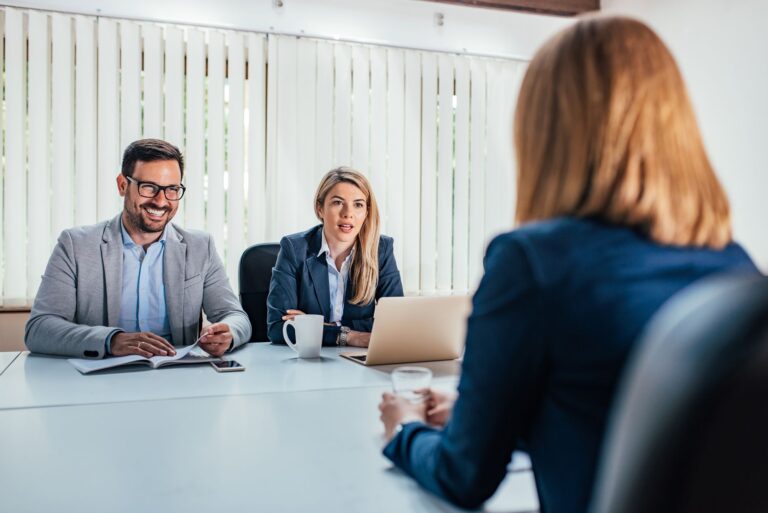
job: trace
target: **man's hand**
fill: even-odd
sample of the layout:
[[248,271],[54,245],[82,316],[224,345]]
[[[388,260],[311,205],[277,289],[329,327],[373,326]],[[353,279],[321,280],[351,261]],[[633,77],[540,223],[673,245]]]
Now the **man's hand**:
[[230,347],[234,338],[227,323],[215,323],[203,328],[199,342],[199,346],[208,353],[213,356],[222,356]]
[[119,332],[112,336],[110,344],[110,351],[113,356],[140,355],[149,358],[155,356],[172,356],[176,354],[174,347],[165,339],[152,333],[146,332],[133,333]]
[[386,444],[390,441],[394,435],[394,431],[398,424],[417,421],[426,422],[426,402],[412,403],[405,398],[386,392],[382,396],[382,401],[378,407],[381,413],[380,420],[384,423],[385,431],[384,435]]

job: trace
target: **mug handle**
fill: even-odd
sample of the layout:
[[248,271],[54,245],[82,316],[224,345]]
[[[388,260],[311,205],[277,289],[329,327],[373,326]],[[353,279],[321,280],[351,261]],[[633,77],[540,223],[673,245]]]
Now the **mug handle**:
[[293,341],[290,340],[287,329],[289,325],[294,325],[294,333],[295,331],[295,327],[294,320],[289,320],[284,322],[283,329],[282,329],[285,342],[295,351],[298,352],[296,345]]

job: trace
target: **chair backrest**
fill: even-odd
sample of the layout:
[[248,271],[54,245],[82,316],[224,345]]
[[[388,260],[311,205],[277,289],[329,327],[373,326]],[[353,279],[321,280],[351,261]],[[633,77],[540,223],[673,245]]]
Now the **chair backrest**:
[[591,513],[708,513],[721,512],[755,513],[768,511],[768,362],[768,279],[756,276],[732,276],[708,280],[692,287],[674,298],[654,317],[625,373],[608,430],[592,503]]
[[245,250],[239,262],[239,292],[241,304],[248,316],[252,327],[252,333],[250,341],[267,341],[267,298],[273,268],[276,262],[280,246],[275,243],[264,243],[254,245]]

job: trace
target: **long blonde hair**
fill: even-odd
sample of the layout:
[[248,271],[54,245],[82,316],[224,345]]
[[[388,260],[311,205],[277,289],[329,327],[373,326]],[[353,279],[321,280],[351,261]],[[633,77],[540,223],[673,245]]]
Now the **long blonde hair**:
[[355,242],[355,250],[351,268],[351,277],[355,293],[354,297],[350,299],[350,303],[357,305],[370,304],[374,299],[378,283],[379,267],[378,253],[380,234],[380,218],[377,203],[370,183],[362,173],[347,167],[340,167],[330,171],[324,175],[319,184],[314,199],[316,216],[322,221],[320,210],[329,191],[339,183],[348,183],[357,187],[365,195],[367,210],[367,215]]
[[611,223],[637,228],[651,239],[662,244],[722,247],[731,240],[729,203],[707,157],[683,80],[674,59],[664,44],[650,28],[636,20],[619,17],[596,17],[581,20],[552,38],[538,52],[530,64],[521,87],[515,119],[515,138],[518,168],[516,221],[523,222],[560,216],[597,217]]

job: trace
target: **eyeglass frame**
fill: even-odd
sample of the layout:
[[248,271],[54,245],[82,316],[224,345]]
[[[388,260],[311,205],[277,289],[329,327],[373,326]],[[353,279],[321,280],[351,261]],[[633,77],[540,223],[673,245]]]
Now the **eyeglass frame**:
[[[150,181],[140,181],[128,176],[124,176],[128,181],[137,185],[137,190],[140,196],[146,198],[155,198],[162,191],[164,196],[167,201],[178,201],[183,198],[187,188],[183,184],[162,186]],[[151,196],[147,196],[141,193],[141,187],[144,185],[150,185],[158,190]],[[174,199],[167,198],[167,189],[171,188],[179,188],[181,193],[178,198]]]

